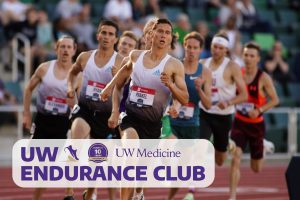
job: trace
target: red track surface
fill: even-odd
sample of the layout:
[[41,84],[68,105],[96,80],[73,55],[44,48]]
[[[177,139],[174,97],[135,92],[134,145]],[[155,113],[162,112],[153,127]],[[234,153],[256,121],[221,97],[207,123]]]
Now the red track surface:
[[[253,173],[248,166],[242,166],[241,173],[241,181],[240,179],[238,198],[240,200],[288,200],[288,193],[285,180],[285,174],[286,166],[282,165],[273,165],[265,166],[261,173],[257,174]],[[221,168],[217,167],[216,172],[215,181],[210,187],[203,189],[198,189],[195,196],[196,200],[228,200],[228,167],[223,167]],[[17,187],[12,180],[11,168],[0,168],[0,200],[27,200],[32,199],[33,189],[26,189]],[[165,200],[168,190],[166,189],[147,189],[145,192],[145,200]],[[63,199],[64,193],[63,189],[50,189],[45,191],[43,196],[43,200],[59,200]],[[98,189],[98,199],[101,200],[108,199],[107,190],[105,189]],[[176,196],[175,200],[181,200],[187,191],[186,189],[182,189]],[[84,189],[75,189],[75,198],[78,200],[82,200],[81,194]]]

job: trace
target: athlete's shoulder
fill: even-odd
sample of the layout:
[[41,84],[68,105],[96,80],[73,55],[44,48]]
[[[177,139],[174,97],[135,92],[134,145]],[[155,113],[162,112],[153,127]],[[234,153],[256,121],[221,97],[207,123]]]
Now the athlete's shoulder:
[[35,72],[35,76],[36,75],[41,78],[46,74],[51,63],[52,62],[53,62],[53,60],[51,61],[44,62],[39,65]]
[[132,50],[129,55],[130,59],[134,62],[135,62],[142,52],[146,51],[144,50]]
[[168,59],[168,64],[170,64],[176,66],[180,66],[181,67],[182,66],[183,68],[183,63],[178,59],[172,56],[171,55],[169,61]]

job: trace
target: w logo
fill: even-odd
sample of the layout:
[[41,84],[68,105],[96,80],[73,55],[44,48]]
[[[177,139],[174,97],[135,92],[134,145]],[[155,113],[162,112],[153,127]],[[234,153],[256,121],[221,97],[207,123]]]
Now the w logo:
[[160,70],[159,69],[157,70],[152,74],[155,76],[160,76]]

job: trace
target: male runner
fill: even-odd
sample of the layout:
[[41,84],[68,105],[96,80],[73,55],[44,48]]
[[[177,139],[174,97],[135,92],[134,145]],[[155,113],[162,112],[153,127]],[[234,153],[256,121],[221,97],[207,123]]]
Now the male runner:
[[[72,66],[72,58],[76,51],[76,44],[73,37],[67,36],[63,36],[57,41],[55,51],[56,49],[57,59],[47,62],[42,63],[36,70],[26,88],[24,94],[24,112],[23,117],[24,128],[29,130],[30,128],[32,119],[30,109],[33,90],[38,86],[37,101],[37,114],[34,122],[32,125],[31,132],[33,135],[32,139],[67,139],[67,133],[70,127],[69,117],[70,109],[74,103],[74,101],[66,97],[67,87],[67,75]],[[35,190],[33,199],[36,200],[41,199],[43,190],[41,187]],[[65,200],[73,200],[73,190],[67,188]]]
[[[232,119],[232,115],[234,112],[234,105],[247,100],[246,86],[243,80],[241,70],[237,64],[229,59],[226,55],[228,51],[229,40],[227,34],[222,31],[214,36],[211,46],[211,51],[212,57],[202,60],[201,62],[212,71],[212,92],[211,96],[212,106],[210,109],[205,108],[202,101],[200,104],[200,139],[209,139],[213,133],[214,141],[216,164],[220,166],[222,165],[226,157],[226,153],[229,139],[229,132],[231,129]],[[236,96],[236,88],[240,92]]]
[[[184,40],[184,44],[185,56],[183,60],[184,67],[185,73],[185,80],[189,94],[189,103],[181,106],[179,110],[179,114],[177,118],[171,118],[171,123],[172,133],[179,139],[200,139],[199,126],[199,111],[198,102],[201,100],[204,106],[208,109],[211,107],[211,102],[210,98],[211,92],[211,73],[209,69],[204,67],[199,62],[199,56],[201,52],[204,45],[204,39],[199,33],[195,32],[191,32],[185,36]],[[179,188],[171,188],[168,195],[168,200],[172,200]]]
[[[86,138],[105,139],[109,134],[113,133],[113,129],[109,128],[107,124],[108,119],[111,114],[112,104],[111,99],[105,102],[99,101],[99,95],[101,91],[112,78],[112,70],[113,66],[119,67],[123,58],[121,55],[114,51],[114,46],[118,39],[118,25],[111,21],[104,20],[100,22],[98,27],[97,38],[99,42],[99,46],[96,50],[84,52],[80,54],[69,73],[68,82],[68,95],[70,98],[74,98],[74,85],[75,77],[81,72],[83,73],[82,78],[83,78],[78,107],[74,108],[72,112],[72,121],[71,131],[72,139],[82,139]],[[95,188],[89,188],[86,193],[85,199],[91,199],[94,189]]]
[[247,102],[236,105],[236,112],[231,135],[232,140],[236,143],[237,147],[233,155],[230,171],[230,200],[236,200],[236,191],[240,176],[240,162],[243,151],[248,143],[249,144],[251,157],[251,169],[256,173],[261,170],[263,162],[263,153],[264,147],[263,143],[265,132],[265,125],[263,117],[263,113],[277,105],[279,102],[272,80],[268,74],[260,70],[258,66],[260,59],[260,47],[255,43],[251,42],[246,44],[243,51],[243,59],[245,63],[245,67],[243,70],[243,78],[247,85],[248,97]]

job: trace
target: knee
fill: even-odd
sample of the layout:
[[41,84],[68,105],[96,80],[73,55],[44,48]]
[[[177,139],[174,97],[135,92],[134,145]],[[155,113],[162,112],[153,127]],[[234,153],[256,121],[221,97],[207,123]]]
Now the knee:
[[84,122],[79,119],[75,119],[72,124],[71,129],[71,138],[74,139],[82,139],[86,138],[86,137],[89,133],[88,127],[85,126]]

